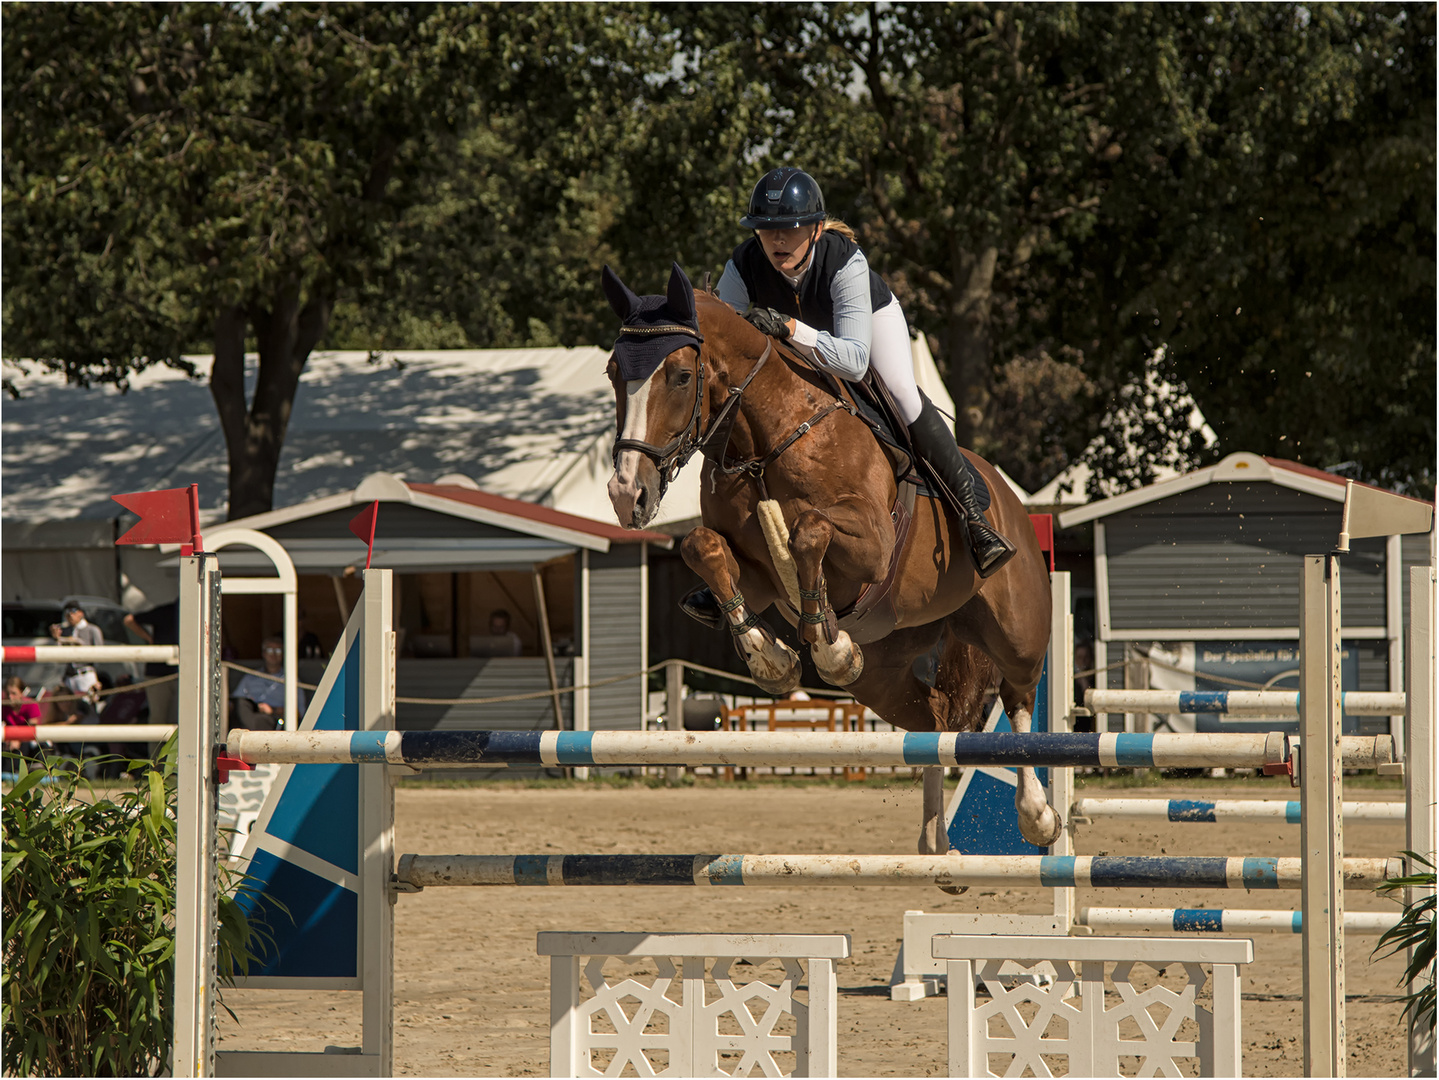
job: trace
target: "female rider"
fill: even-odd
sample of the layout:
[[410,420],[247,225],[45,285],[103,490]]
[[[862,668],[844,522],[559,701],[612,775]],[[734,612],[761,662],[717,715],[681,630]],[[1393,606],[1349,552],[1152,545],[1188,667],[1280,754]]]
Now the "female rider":
[[753,190],[748,213],[739,224],[755,233],[735,249],[718,284],[718,295],[761,331],[784,341],[842,379],[859,381],[872,366],[896,402],[913,439],[914,446],[956,498],[964,513],[968,545],[981,578],[995,573],[1017,550],[988,525],[979,507],[971,473],[942,414],[916,386],[907,323],[899,302],[868,263],[847,225],[827,218],[821,188],[811,176],[797,168],[779,168],[766,173]]

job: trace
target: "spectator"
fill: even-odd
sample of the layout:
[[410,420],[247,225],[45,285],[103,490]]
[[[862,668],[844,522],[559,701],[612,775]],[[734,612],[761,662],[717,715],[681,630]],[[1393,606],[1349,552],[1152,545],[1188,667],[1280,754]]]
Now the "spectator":
[[[33,726],[40,722],[41,708],[38,703],[28,698],[28,689],[19,676],[9,676],[4,683],[3,722],[6,728],[14,726]],[[21,751],[23,741],[6,738],[4,742],[4,750],[9,751]]]
[[[98,720],[103,725],[132,725],[142,723],[147,704],[147,696],[138,689],[124,690],[120,689],[133,684],[133,677],[127,673],[116,678],[115,686],[119,692],[104,697]],[[104,745],[105,752],[128,760],[148,758],[153,750],[148,743],[111,742]],[[119,775],[120,768],[112,765],[108,771]],[[102,683],[106,676],[102,673]]]
[[297,657],[304,660],[319,659],[328,659],[318,635],[308,625],[306,612],[302,607],[297,614],[297,631],[299,639],[297,647]]
[[522,651],[522,640],[511,628],[511,615],[506,609],[495,609],[490,613],[488,636],[473,642],[472,655],[489,657],[510,656],[520,656]]
[[[262,644],[262,657],[266,674],[274,678],[255,673],[246,674],[232,692],[229,726],[255,730],[278,730],[284,723],[284,684],[282,673],[284,652],[282,638],[269,635]],[[304,714],[307,699],[303,689],[297,687],[297,708],[301,718]]]
[[[87,621],[84,610],[78,602],[71,600],[64,605],[61,623],[50,625],[51,635],[59,644],[85,646],[100,646],[104,643],[103,634],[99,627]],[[77,662],[67,665],[64,675],[64,683],[71,693],[90,696],[92,700],[99,683],[93,663]]]
[[[124,618],[124,626],[150,645],[178,645],[179,601],[175,600],[155,607],[139,615],[127,614]],[[177,668],[163,663],[146,663],[143,676],[147,681],[169,677],[167,681],[146,687],[149,711],[148,723],[173,724],[178,723],[177,708]]]

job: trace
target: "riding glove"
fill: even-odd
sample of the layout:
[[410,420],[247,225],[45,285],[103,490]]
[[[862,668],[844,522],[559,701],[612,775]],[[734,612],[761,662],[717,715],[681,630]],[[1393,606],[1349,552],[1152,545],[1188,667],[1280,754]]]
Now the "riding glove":
[[763,333],[782,341],[789,339],[791,332],[790,321],[776,310],[766,307],[752,307],[742,316]]

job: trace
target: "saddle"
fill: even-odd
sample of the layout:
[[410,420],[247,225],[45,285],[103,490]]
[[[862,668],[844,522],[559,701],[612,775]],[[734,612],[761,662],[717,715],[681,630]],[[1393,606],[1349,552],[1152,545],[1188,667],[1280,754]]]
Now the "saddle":
[[[895,528],[895,544],[884,580],[866,584],[854,603],[835,613],[839,626],[859,645],[882,639],[894,629],[898,618],[893,592],[898,570],[907,546],[917,496],[941,499],[924,476],[906,424],[886,387],[871,370],[859,383],[841,382],[830,373],[800,357],[801,361],[832,382],[837,396],[844,394],[854,403],[858,417],[867,424],[892,466],[898,492],[890,514]],[[972,462],[967,462],[982,511],[990,505],[990,488]],[[797,627],[799,614],[783,599],[776,605],[786,620]]]

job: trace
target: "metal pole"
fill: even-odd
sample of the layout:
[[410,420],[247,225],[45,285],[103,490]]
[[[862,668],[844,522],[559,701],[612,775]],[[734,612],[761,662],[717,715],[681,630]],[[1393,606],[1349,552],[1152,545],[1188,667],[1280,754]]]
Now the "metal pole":
[[[670,731],[684,732],[684,673],[683,662],[678,659],[670,659],[665,663],[666,687],[666,715]],[[678,784],[683,773],[683,766],[670,766],[665,769],[665,780],[667,785]]]
[[1346,1062],[1342,868],[1342,779],[1341,750],[1339,573],[1337,556],[1316,555],[1303,557],[1300,622],[1302,751],[1300,755],[1301,801],[1303,996],[1303,1069],[1306,1076],[1345,1077]]
[[218,794],[214,773],[215,746],[219,738],[220,690],[220,575],[215,554],[197,554],[180,559],[180,634],[176,934],[175,946],[173,1075],[179,1077],[209,1077],[215,1075],[215,1050],[212,1017],[216,976],[216,934],[218,922]]
[[[1410,569],[1410,636],[1408,646],[1407,697],[1409,709],[1405,725],[1405,775],[1408,813],[1406,833],[1407,849],[1434,861],[1436,847],[1434,773],[1435,767],[1434,710],[1435,640],[1434,634],[1436,574],[1433,566],[1419,566]],[[1408,1035],[1409,1076],[1433,1076],[1436,1070],[1434,1023],[1415,1024],[1411,1018]],[[1407,900],[1410,904],[1420,899],[1424,891],[1411,888]],[[1423,868],[1410,866],[1411,874]]]
[[564,726],[551,634],[548,620],[546,598],[540,569],[532,566],[532,578],[542,646],[547,666],[548,677],[550,686],[554,726],[556,730],[562,730]]

